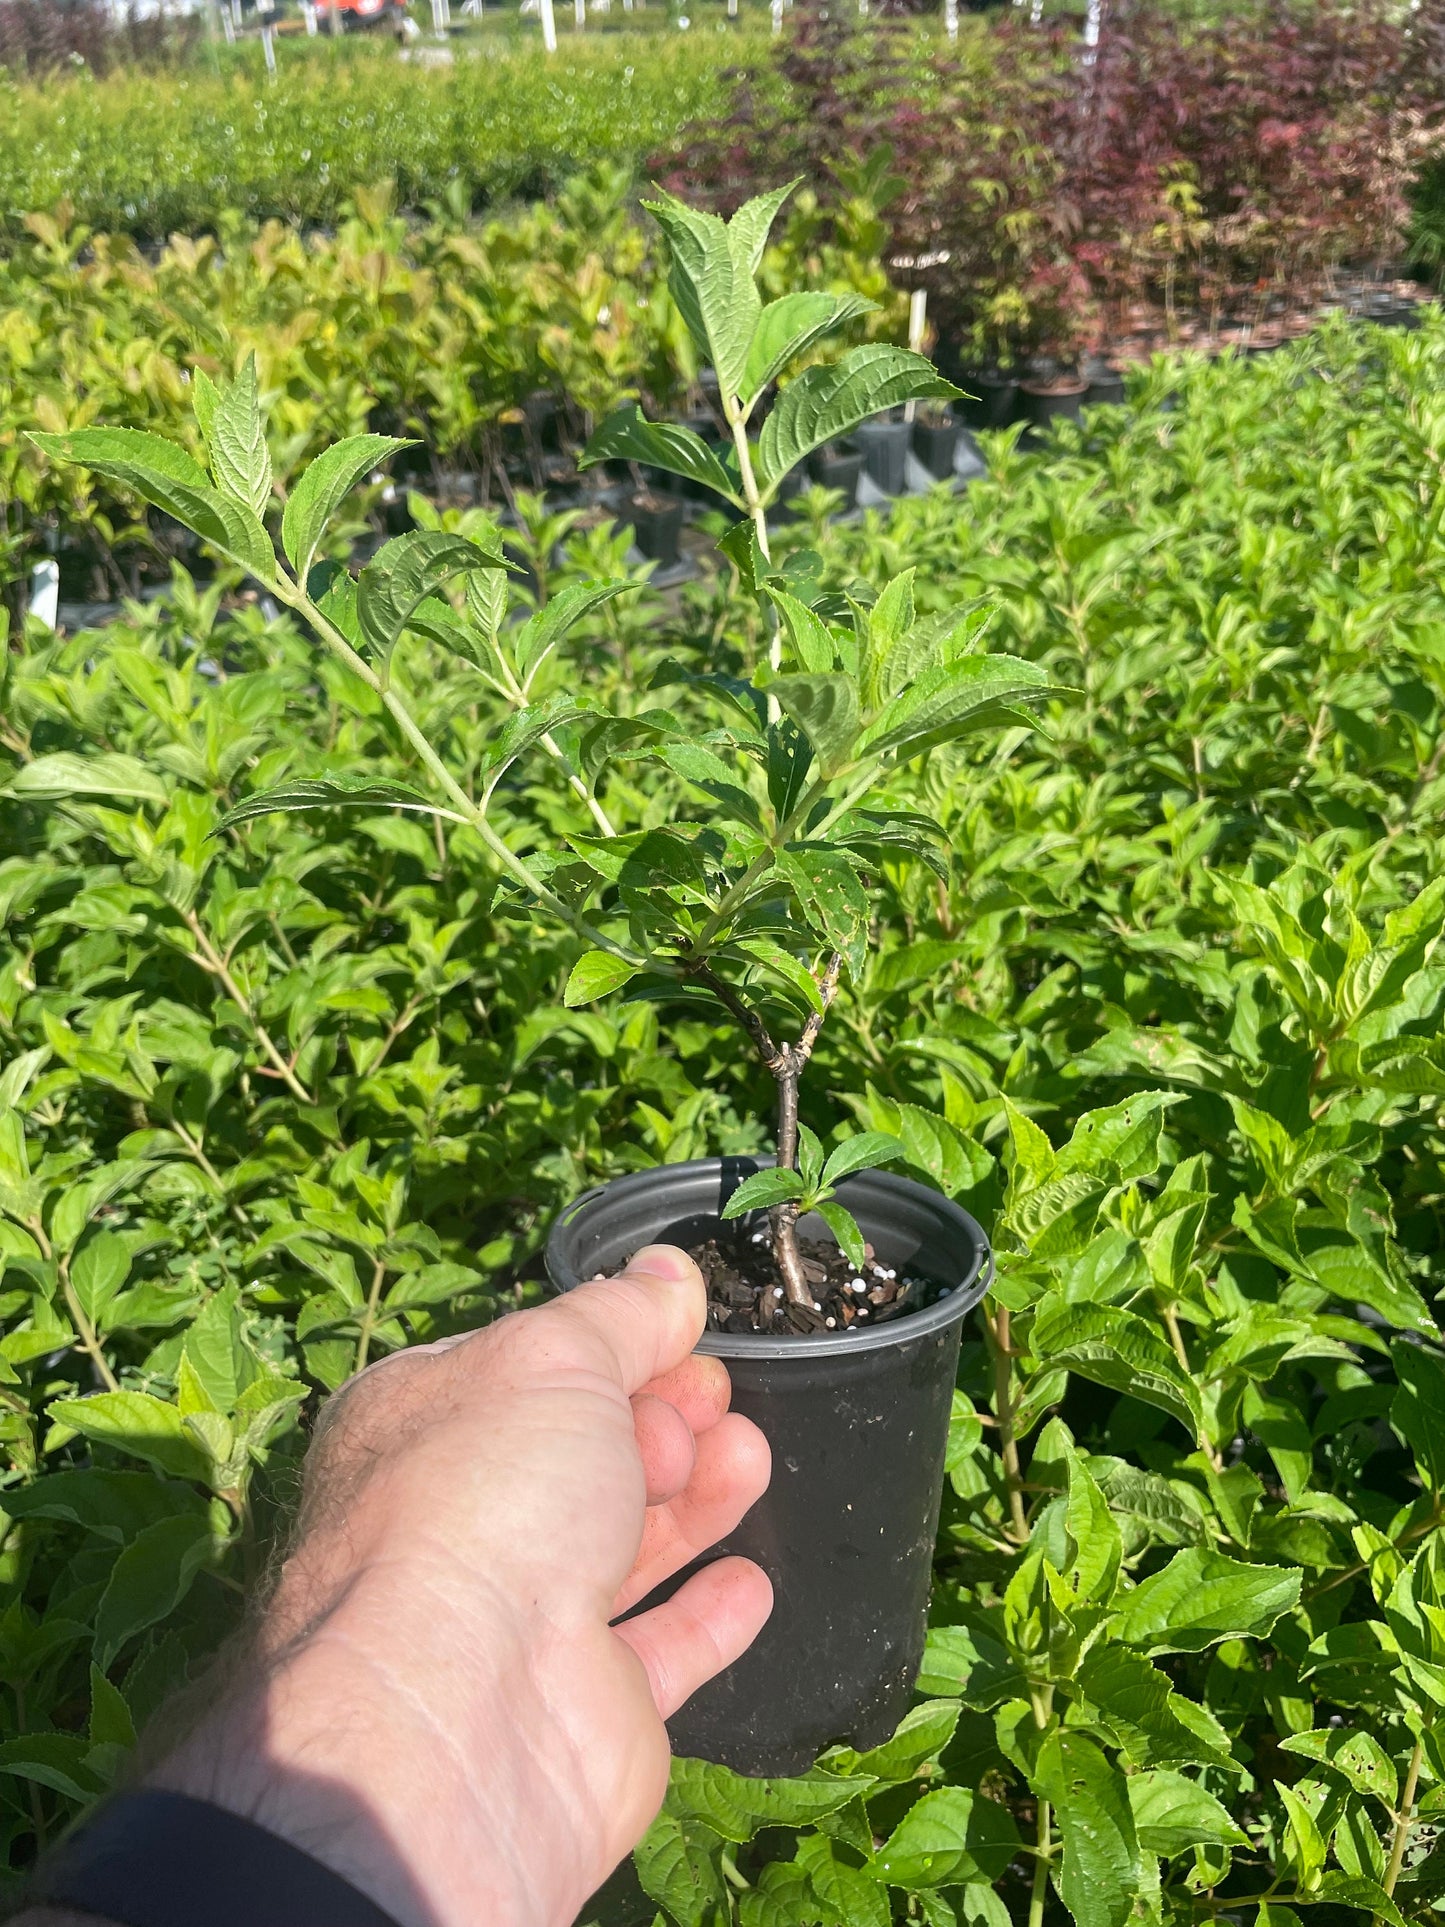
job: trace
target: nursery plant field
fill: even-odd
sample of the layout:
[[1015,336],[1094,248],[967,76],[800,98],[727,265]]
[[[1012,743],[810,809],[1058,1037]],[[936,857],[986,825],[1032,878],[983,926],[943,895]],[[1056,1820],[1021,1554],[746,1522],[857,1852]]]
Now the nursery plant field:
[[[828,1752],[808,1776],[762,1783],[679,1761],[666,1810],[594,1914],[611,1922],[860,1923],[1255,1922],[1427,1921],[1441,1891],[1445,1366],[1440,1340],[1445,868],[1440,849],[1445,643],[1439,589],[1445,326],[1405,333],[1339,323],[1265,360],[1166,358],[1039,453],[988,437],[989,477],[841,525],[816,495],[773,534],[778,565],[860,605],[910,568],[919,616],[976,604],[965,646],[1025,658],[1057,690],[1035,719],[900,767],[880,802],[938,827],[936,866],[879,848],[868,866],[859,966],[821,1034],[802,1116],[827,1150],[866,1130],[896,1135],[903,1169],[974,1210],[996,1241],[1000,1276],[966,1335],[920,1703],[885,1747]],[[138,1725],[225,1633],[287,1507],[308,1425],[326,1391],[383,1350],[472,1326],[540,1291],[539,1245],[555,1209],[591,1182],[654,1163],[764,1148],[772,1082],[707,1006],[618,993],[573,1009],[561,997],[583,945],[546,934],[468,825],[374,806],[247,816],[248,797],[364,767],[377,786],[430,782],[377,695],[265,599],[226,596],[226,572],[79,637],[15,628],[3,661],[0,817],[0,1411],[6,1450],[0,1670],[12,1694],[0,1756],[0,1814],[15,1867],[112,1779]],[[491,805],[509,847],[595,846],[596,808],[625,836],[710,820],[704,770],[615,760],[659,709],[700,738],[769,656],[773,636],[727,561],[667,598],[626,564],[626,538],[521,496],[512,542],[517,613],[600,577],[635,583],[584,614],[520,699],[415,630],[391,658],[392,684],[469,791],[520,707],[566,689],[623,718],[603,753],[576,718],[555,733],[586,798],[520,761]],[[488,535],[481,512],[450,510],[450,533]]]
[[543,61],[538,43],[461,42],[454,64],[439,68],[400,63],[393,45],[287,44],[277,77],[270,82],[257,64],[78,77],[21,85],[0,77],[0,223],[14,233],[26,213],[51,210],[64,200],[83,224],[153,238],[214,228],[232,214],[329,223],[356,185],[394,178],[408,205],[460,194],[464,203],[545,191],[596,159],[640,163],[653,149],[672,143],[686,122],[721,111],[729,95],[722,74],[748,52],[752,32],[568,36],[555,60]]

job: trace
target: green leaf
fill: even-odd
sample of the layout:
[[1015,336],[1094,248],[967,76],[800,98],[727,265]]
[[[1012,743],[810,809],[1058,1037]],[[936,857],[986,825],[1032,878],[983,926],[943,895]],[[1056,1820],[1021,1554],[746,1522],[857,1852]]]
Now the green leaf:
[[215,837],[229,827],[270,814],[296,813],[330,807],[393,808],[431,814],[459,822],[466,820],[453,811],[439,806],[406,784],[350,773],[322,779],[299,778],[250,795],[223,816],[210,834]]
[[736,941],[732,947],[772,971],[800,994],[807,1008],[822,1016],[825,1008],[817,981],[808,966],[769,937],[754,936]]
[[930,1695],[958,1694],[969,1707],[985,1711],[1026,1692],[1027,1683],[1008,1647],[979,1624],[961,1624],[929,1628],[926,1638],[924,1658],[917,1683],[917,1691]]
[[1012,1816],[1006,1807],[964,1787],[947,1787],[925,1795],[907,1813],[874,1857],[868,1869],[876,1878],[907,1889],[926,1889],[970,1881],[997,1881],[1022,1845]]
[[721,1837],[697,1821],[683,1820],[665,1805],[634,1851],[634,1865],[642,1890],[683,1927],[713,1927],[714,1922],[727,1919],[730,1910],[729,1891],[720,1864]]
[[211,1553],[212,1539],[206,1518],[184,1515],[147,1526],[117,1558],[98,1608],[95,1625],[95,1654],[97,1664],[106,1671],[132,1636],[165,1619],[180,1602]]
[[68,435],[35,434],[29,438],[54,460],[71,462],[118,481],[170,515],[264,583],[275,579],[275,556],[270,542],[253,508],[210,487],[203,471],[182,448],[146,431],[126,429],[88,429]]
[[1152,1769],[1131,1776],[1126,1783],[1138,1842],[1145,1849],[1167,1858],[1189,1851],[1195,1845],[1249,1846],[1248,1838],[1234,1822],[1226,1808],[1198,1782],[1170,1769]]
[[357,582],[357,616],[361,631],[373,651],[386,663],[414,611],[445,581],[467,571],[505,567],[505,558],[500,550],[461,536],[422,530],[399,536],[385,544],[361,572]]
[[[822,1833],[802,1837],[797,1841],[796,1863],[806,1874],[812,1895],[830,1912],[828,1917],[851,1927],[890,1927],[891,1915],[886,1889],[841,1858],[833,1841]],[[800,1916],[797,1910],[784,1922],[784,1927],[798,1927]]]
[[800,1199],[804,1192],[803,1181],[797,1172],[786,1168],[768,1167],[755,1173],[744,1180],[731,1195],[722,1209],[721,1216],[725,1219],[735,1219],[754,1209],[769,1208],[784,1201]]
[[156,1466],[161,1471],[184,1479],[207,1480],[211,1461],[188,1432],[178,1408],[151,1395],[132,1391],[114,1391],[76,1400],[62,1400],[48,1407],[48,1416],[94,1442],[114,1448]]
[[1125,1776],[1110,1763],[1098,1746],[1084,1735],[1066,1731],[1049,1734],[1041,1746],[1036,1777],[1037,1792],[1053,1801],[1063,1849],[1058,1881],[1060,1895],[1079,1927],[1125,1927],[1142,1883],[1142,1866]]
[[615,579],[598,582],[571,585],[552,596],[546,604],[523,624],[512,643],[512,653],[518,677],[525,688],[540,665],[567,633],[588,614],[623,593],[637,590],[642,584],[626,579]]
[[[782,616],[785,627],[802,668],[812,676],[826,677],[831,681],[843,680],[832,676],[838,650],[832,632],[814,610],[787,591],[769,584],[766,592]],[[772,693],[779,693],[775,686]]]
[[271,464],[260,407],[255,357],[252,353],[235,379],[220,390],[208,408],[204,429],[214,481],[224,493],[245,505],[259,517],[271,497]]
[[830,948],[843,956],[851,978],[861,974],[866,949],[868,900],[855,870],[843,854],[812,845],[783,851],[775,860],[775,874],[791,887],[808,922]]
[[787,294],[767,304],[759,316],[749,345],[740,394],[750,408],[768,383],[813,346],[853,320],[878,311],[876,303],[856,293],[835,294],[823,291],[804,291]]
[[1145,1320],[1123,1308],[1092,1303],[1070,1303],[1052,1295],[1043,1301],[1033,1328],[1030,1347],[1043,1365],[1068,1369],[1166,1411],[1196,1436],[1203,1423],[1198,1393],[1193,1381],[1185,1375],[1166,1340]]
[[288,497],[282,519],[282,544],[299,582],[305,583],[327,524],[356,482],[399,449],[416,445],[412,442],[383,435],[369,434],[345,438],[311,461]]
[[753,278],[769,224],[789,192],[790,186],[744,204],[728,225],[665,194],[659,200],[643,202],[666,233],[671,257],[670,289],[694,340],[712,362],[725,396],[742,395],[749,347],[762,307]]
[[611,993],[636,975],[639,967],[612,953],[595,949],[584,954],[573,967],[565,987],[563,1001],[566,1008],[574,1008]]
[[647,422],[636,403],[629,403],[612,412],[590,437],[577,465],[582,469],[607,459],[643,463],[707,487],[734,504],[740,503],[738,478],[721,461],[713,448],[694,431],[678,424]]
[[953,1736],[961,1716],[957,1700],[946,1698],[926,1702],[913,1708],[906,1714],[893,1735],[876,1747],[855,1755],[850,1764],[850,1772],[867,1775],[880,1782],[903,1782],[915,1776],[919,1768],[938,1757]]
[[1391,1425],[1410,1448],[1430,1489],[1438,1494],[1445,1486],[1445,1356],[1433,1349],[1396,1339],[1390,1347],[1398,1384],[1390,1409]]
[[857,741],[857,754],[905,753],[911,757],[976,730],[1029,719],[1017,705],[1059,693],[1044,671],[1034,664],[1004,655],[978,655],[928,669],[907,692],[893,701]]
[[851,1172],[871,1168],[902,1157],[904,1153],[903,1141],[889,1132],[871,1131],[860,1133],[847,1139],[829,1154],[823,1169],[822,1180],[824,1186],[832,1186]]
[[1358,1792],[1375,1797],[1391,1812],[1395,1809],[1399,1790],[1396,1766],[1369,1731],[1339,1727],[1328,1727],[1290,1736],[1280,1741],[1281,1749],[1326,1765],[1344,1777]]
[[48,1788],[66,1798],[89,1804],[101,1790],[101,1785],[85,1762],[92,1745],[88,1737],[69,1733],[36,1733],[7,1739],[0,1743],[0,1774],[8,1774]]
[[12,777],[2,793],[19,797],[66,800],[76,797],[103,796],[134,798],[166,805],[171,792],[161,775],[129,755],[113,752],[85,755],[73,752],[53,752],[23,765]]
[[834,1201],[823,1201],[812,1206],[828,1226],[843,1254],[855,1268],[861,1268],[865,1261],[865,1242],[856,1220],[844,1206]]
[[70,1268],[70,1278],[78,1300],[91,1324],[103,1330],[111,1303],[129,1275],[131,1261],[128,1241],[117,1233],[103,1230],[92,1235],[74,1255]]
[[1120,1601],[1112,1625],[1113,1636],[1151,1652],[1198,1652],[1225,1639],[1267,1635],[1278,1619],[1298,1603],[1302,1575],[1298,1569],[1248,1565],[1203,1547],[1181,1549],[1162,1570],[1148,1577]]
[[1374,1917],[1389,1927],[1408,1927],[1407,1920],[1394,1900],[1374,1881],[1329,1870],[1321,1875],[1314,1897],[1320,1901],[1359,1911]]
[[833,672],[778,676],[768,684],[768,693],[800,728],[813,746],[822,774],[830,776],[846,765],[861,727],[856,692],[851,677]]
[[751,1778],[702,1760],[677,1757],[672,1764],[666,1809],[677,1815],[701,1822],[724,1838],[742,1844],[766,1827],[800,1827],[813,1824],[841,1809],[872,1783],[858,1776],[836,1777],[815,1769],[806,1776]]
[[835,364],[810,367],[784,390],[763,425],[759,440],[757,471],[759,487],[767,501],[787,474],[812,451],[832,439],[846,435],[862,421],[908,400],[955,397],[962,392],[942,377],[924,357],[883,343],[856,347]]

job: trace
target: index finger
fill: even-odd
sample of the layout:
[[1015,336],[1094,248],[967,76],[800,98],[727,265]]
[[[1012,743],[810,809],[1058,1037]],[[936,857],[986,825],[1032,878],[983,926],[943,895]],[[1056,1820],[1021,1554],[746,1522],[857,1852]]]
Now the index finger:
[[698,1266],[678,1247],[658,1245],[641,1248],[618,1276],[581,1285],[532,1315],[582,1326],[612,1354],[620,1388],[629,1396],[687,1359],[706,1324],[706,1290]]

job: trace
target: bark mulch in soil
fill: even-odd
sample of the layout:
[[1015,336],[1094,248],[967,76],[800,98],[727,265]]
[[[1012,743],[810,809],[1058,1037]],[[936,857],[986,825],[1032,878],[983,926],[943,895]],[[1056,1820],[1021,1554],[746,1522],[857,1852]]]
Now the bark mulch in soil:
[[862,1332],[933,1303],[940,1289],[928,1279],[878,1263],[872,1244],[865,1244],[865,1263],[857,1270],[833,1241],[799,1239],[804,1273],[813,1289],[813,1309],[788,1305],[772,1255],[768,1231],[723,1230],[688,1251],[701,1269],[709,1291],[708,1330],[771,1335]]

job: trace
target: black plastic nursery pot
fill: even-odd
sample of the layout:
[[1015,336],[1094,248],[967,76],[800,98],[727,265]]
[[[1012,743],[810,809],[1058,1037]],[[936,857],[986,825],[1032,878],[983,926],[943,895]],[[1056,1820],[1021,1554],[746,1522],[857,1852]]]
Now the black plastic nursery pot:
[[635,545],[644,557],[666,568],[677,561],[685,510],[681,498],[654,498],[648,501],[633,497],[620,520],[631,526]]
[[1126,396],[1126,383],[1122,371],[1107,365],[1101,365],[1089,372],[1089,383],[1083,399],[1086,406],[1102,404],[1122,404]]
[[967,371],[960,376],[960,385],[967,391],[960,405],[965,421],[972,426],[991,429],[1006,427],[1015,419],[1019,394],[1019,385],[1016,377],[997,372],[983,371]]
[[916,419],[912,431],[912,447],[914,455],[929,474],[940,480],[951,480],[955,471],[955,461],[962,425],[951,417],[937,423]]
[[[776,1592],[773,1614],[750,1651],[695,1695],[668,1725],[674,1750],[759,1777],[800,1772],[831,1742],[868,1748],[889,1736],[908,1707],[922,1654],[961,1324],[989,1285],[993,1260],[981,1226],[955,1203],[911,1180],[874,1170],[848,1177],[838,1189],[882,1263],[924,1275],[946,1290],[933,1305],[870,1330],[802,1337],[707,1332],[697,1350],[726,1360],[732,1383],[732,1407],[759,1424],[773,1451],[770,1488],[730,1536],[699,1563],[731,1553],[751,1557],[767,1571]],[[558,1290],[621,1268],[638,1248],[657,1241],[693,1247],[715,1232],[725,1200],[764,1160],[717,1158],[655,1168],[588,1193],[560,1215],[546,1246],[547,1271]],[[820,1222],[804,1218],[803,1235],[826,1235]]]
[[1055,421],[1063,419],[1078,421],[1087,391],[1087,384],[1081,379],[1036,384],[1026,383],[1020,384],[1020,411],[1024,419],[1036,430],[1042,430]]
[[859,481],[863,470],[864,460],[862,453],[841,443],[831,443],[816,451],[811,460],[811,465],[819,485],[829,490],[841,491],[845,499],[845,510],[855,507]]
[[906,462],[912,436],[912,425],[906,421],[877,418],[860,424],[851,433],[862,454],[864,467],[871,480],[885,495],[896,496],[903,493],[906,485]]

